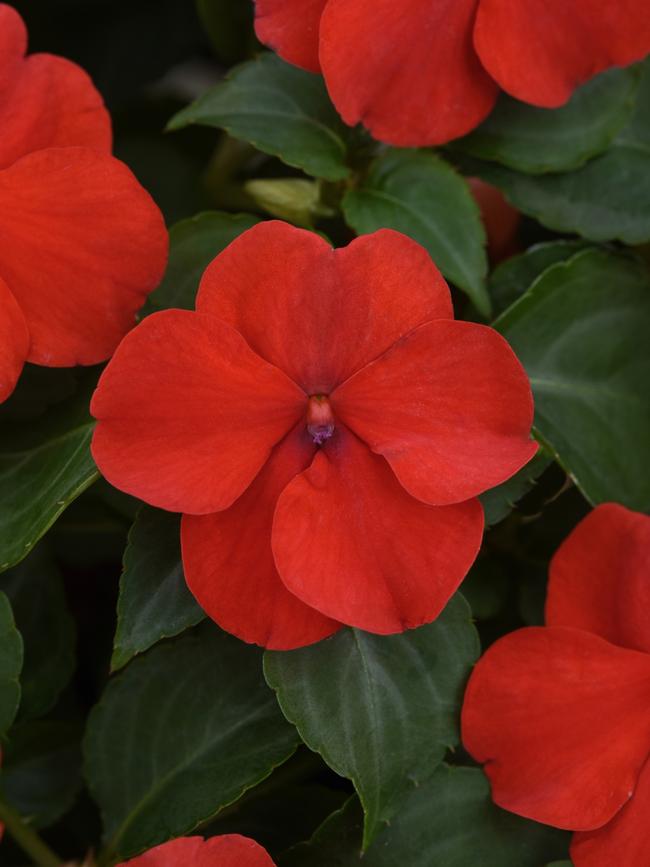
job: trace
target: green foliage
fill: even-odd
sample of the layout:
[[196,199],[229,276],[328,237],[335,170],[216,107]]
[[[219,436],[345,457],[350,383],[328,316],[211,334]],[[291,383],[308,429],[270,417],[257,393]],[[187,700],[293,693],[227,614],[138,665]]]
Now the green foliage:
[[23,662],[23,642],[21,636],[16,627],[10,603],[5,594],[0,592],[0,737],[2,737],[11,725],[19,706],[21,693],[19,680]]

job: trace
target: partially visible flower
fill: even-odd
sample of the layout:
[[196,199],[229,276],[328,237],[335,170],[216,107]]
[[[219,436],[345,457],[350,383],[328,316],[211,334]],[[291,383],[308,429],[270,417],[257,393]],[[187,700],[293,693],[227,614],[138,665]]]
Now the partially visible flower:
[[161,213],[127,167],[110,155],[111,143],[110,120],[100,97],[86,73],[74,63],[48,54],[25,55],[27,36],[23,21],[13,7],[0,5],[0,402],[11,394],[25,361],[52,367],[97,363],[109,357],[122,337],[135,324],[135,314],[160,279],[166,259],[167,237]]
[[100,380],[90,408],[98,421],[91,450],[110,483],[156,506],[182,513],[183,564],[188,585],[205,611],[224,628],[246,640],[279,650],[306,645],[330,634],[343,623],[381,634],[400,632],[435,619],[472,564],[481,543],[484,516],[476,495],[510,477],[533,456],[537,445],[529,438],[534,404],[526,374],[505,340],[488,326],[454,321],[449,289],[423,247],[388,229],[358,239],[335,251],[318,235],[272,220],[258,225],[236,239],[206,270],[199,289],[196,312],[169,310],[150,316],[125,338]]
[[240,835],[232,834],[212,837],[205,840],[198,836],[178,838],[153,848],[141,855],[117,865],[117,867],[275,867],[274,863],[266,851],[252,839]]
[[578,85],[611,66],[624,66],[643,58],[650,50],[650,17],[645,0],[620,0],[616,3],[593,0],[373,0],[256,0],[256,30],[258,37],[288,61],[313,72],[322,71],[332,100],[347,124],[363,123],[377,139],[401,146],[418,146],[443,143],[469,132],[489,114],[501,88],[519,100],[549,109],[564,104]]
[[468,685],[462,713],[463,742],[468,751],[485,766],[496,804],[520,815],[562,828],[576,830],[570,852],[574,867],[639,867],[648,863],[648,825],[650,811],[650,518],[615,504],[597,506],[570,534],[551,561],[545,627],[521,629],[499,640],[480,658]]
[[473,196],[479,207],[487,238],[487,247],[490,260],[494,265],[518,252],[517,235],[522,215],[511,205],[507,201],[499,189],[477,178],[467,178]]

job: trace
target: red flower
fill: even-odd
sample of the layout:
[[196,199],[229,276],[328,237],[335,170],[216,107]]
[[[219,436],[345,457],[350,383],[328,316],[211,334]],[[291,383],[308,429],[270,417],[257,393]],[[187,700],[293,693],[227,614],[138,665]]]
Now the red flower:
[[477,178],[467,178],[473,196],[479,207],[487,238],[487,247],[489,256],[492,263],[496,264],[518,252],[517,234],[521,220],[521,214],[511,205],[507,201],[499,189]]
[[182,867],[275,867],[274,863],[266,851],[252,839],[234,834],[229,834],[204,839],[197,836],[178,838],[153,848],[141,855],[120,864],[116,867]]
[[546,609],[547,627],[521,629],[497,641],[479,661],[469,682],[462,714],[463,741],[468,751],[486,767],[495,803],[518,814],[562,828],[580,831],[573,838],[571,853],[575,867],[639,867],[648,863],[648,824],[650,816],[650,518],[614,504],[601,505],[577,526],[552,559]]
[[25,361],[53,367],[97,363],[109,357],[124,334],[133,326],[136,312],[160,279],[166,258],[167,240],[163,219],[152,200],[124,165],[110,155],[111,139],[110,120],[98,93],[83,69],[62,58],[41,53],[25,57],[27,35],[23,21],[13,8],[0,4],[0,256],[0,402],[11,394]]
[[604,69],[641,60],[650,50],[650,17],[645,0],[620,0],[616,3],[581,0],[397,0],[256,0],[256,29],[258,37],[288,61],[315,72],[322,71],[333,102],[348,125],[363,122],[376,138],[401,146],[440,144],[469,132],[488,115],[501,88],[519,100],[550,109],[566,103],[575,87]]
[[273,220],[254,227],[234,241],[207,269],[198,292],[196,312],[169,310],[149,317],[124,340],[101,378],[90,409],[98,420],[92,454],[111,483],[161,508],[183,512],[182,543],[186,581],[201,605],[221,626],[246,640],[280,650],[312,643],[347,623],[376,633],[393,633],[434,620],[461,581],[480,547],[483,519],[477,494],[509,477],[532,457],[537,447],[529,438],[533,404],[527,377],[505,340],[489,327],[453,320],[449,290],[425,250],[406,237],[387,229],[359,239],[335,252],[320,236]]

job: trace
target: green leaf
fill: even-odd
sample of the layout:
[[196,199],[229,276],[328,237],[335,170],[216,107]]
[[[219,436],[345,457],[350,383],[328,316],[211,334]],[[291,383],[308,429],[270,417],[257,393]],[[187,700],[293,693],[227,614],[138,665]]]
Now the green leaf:
[[0,572],[21,561],[70,503],[99,477],[89,449],[94,424],[88,412],[90,394],[96,379],[96,372],[86,374],[83,385],[74,396],[50,408],[34,421],[3,421],[0,436],[0,501],[2,508],[0,515]]
[[527,291],[535,280],[548,268],[557,262],[565,261],[591,245],[587,242],[581,241],[558,240],[538,244],[531,247],[523,253],[514,256],[499,264],[490,274],[488,288],[495,308],[500,314]]
[[229,64],[236,62],[244,56],[247,45],[252,36],[253,8],[252,4],[244,3],[239,0],[196,0],[197,11],[205,29],[220,59]]
[[21,636],[16,627],[10,603],[6,595],[0,591],[0,739],[4,735],[11,725],[19,706],[21,693],[20,684],[20,677],[23,661],[23,644]]
[[0,786],[9,803],[34,825],[40,828],[52,824],[68,811],[82,785],[81,770],[80,727],[75,723],[48,720],[23,723],[12,728],[11,737],[3,750],[3,764],[0,773]]
[[292,652],[266,652],[265,673],[287,718],[296,725],[304,743],[319,753],[334,771],[353,780],[366,814],[364,845],[368,845],[384,824],[397,814],[406,795],[442,760],[447,749],[458,743],[458,711],[467,677],[481,650],[466,601],[457,595],[434,623],[394,636],[378,636],[355,629],[345,629],[326,641]]
[[490,527],[502,521],[516,506],[517,502],[523,498],[535,485],[538,479],[544,471],[552,462],[552,457],[545,449],[541,448],[530,462],[507,481],[496,487],[491,489],[479,496],[483,506],[486,526]]
[[[443,765],[425,782],[412,789],[400,812],[363,855],[362,867],[504,867],[539,867],[547,861],[565,856],[568,843],[567,833],[523,819],[500,809],[492,803],[487,779],[479,769]],[[309,843],[297,846],[280,861],[280,867],[359,867],[359,847],[362,819],[355,799],[351,799],[343,810],[333,814],[320,828]]]
[[650,461],[650,342],[647,335],[650,318],[650,277],[643,263],[634,258],[604,250],[587,250],[546,270],[524,296],[495,321],[495,327],[507,338],[530,376],[536,404],[535,430],[592,504],[612,500],[641,511],[650,510],[650,477],[646,471]]
[[56,567],[40,546],[26,559],[3,577],[2,585],[12,604],[16,623],[24,641],[24,661],[21,678],[22,693],[19,716],[21,720],[32,719],[43,715],[54,705],[60,693],[70,680],[75,667],[75,647],[76,635],[74,622],[68,610],[62,579]]
[[631,245],[640,244],[650,240],[650,63],[646,62],[643,67],[635,111],[630,121],[606,152],[592,160],[576,171],[559,174],[525,175],[497,165],[470,159],[463,162],[464,172],[476,175],[500,188],[513,205],[524,213],[534,217],[547,227],[561,232],[576,233],[592,241],[620,240]]
[[117,622],[111,666],[115,670],[125,665],[133,656],[146,650],[162,638],[174,636],[201,621],[205,616],[186,586],[181,558],[180,541],[180,516],[143,505],[132,527],[124,557],[117,608]]
[[348,132],[331,104],[321,77],[289,65],[271,53],[264,53],[254,60],[236,67],[225,81],[215,86],[189,106],[175,115],[167,127],[175,131],[194,123],[224,129],[233,137],[247,141],[263,152],[273,155],[313,176],[334,181],[345,179],[351,172],[346,164]]
[[589,159],[606,150],[632,114],[638,79],[635,69],[609,69],[575,91],[567,104],[555,109],[538,108],[518,101],[505,94],[501,95],[495,108],[486,120],[471,134],[454,143],[454,147],[479,158],[500,163],[508,168],[527,173],[562,172],[579,167]]
[[266,777],[295,750],[298,740],[295,729],[284,720],[262,674],[261,651],[219,631],[213,623],[206,623],[175,641],[159,644],[110,681],[104,695],[90,717],[84,746],[88,784],[102,810],[108,852],[123,859],[177,836],[187,834]]
[[361,187],[349,191],[344,197],[342,205],[346,221],[357,233],[369,233],[384,227],[391,228],[410,236],[425,247],[446,278],[465,291],[482,314],[490,315],[490,300],[485,287],[487,264],[485,249],[485,233],[478,208],[464,179],[446,162],[430,153],[406,150],[390,150],[373,164]]
[[170,229],[170,248],[169,259],[165,275],[160,285],[149,297],[147,304],[147,312],[168,308],[194,309],[196,295],[201,277],[209,263],[243,232],[259,222],[258,218],[248,214],[231,214],[215,211],[201,213],[177,223]]

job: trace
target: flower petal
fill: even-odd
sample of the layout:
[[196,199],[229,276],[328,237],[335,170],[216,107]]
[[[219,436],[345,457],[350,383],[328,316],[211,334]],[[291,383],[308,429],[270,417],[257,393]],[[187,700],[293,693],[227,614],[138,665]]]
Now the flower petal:
[[617,645],[650,653],[649,611],[650,607],[650,517],[611,503],[598,506],[581,521],[559,548],[551,562],[546,609],[546,621],[549,626],[568,626],[590,631]]
[[407,237],[388,229],[358,238],[345,248],[334,250],[318,235],[277,221],[262,222],[235,239],[210,265],[203,276],[197,301],[197,310],[221,318],[240,331],[254,351],[292,377],[309,394],[330,393],[334,387],[391,346],[403,334],[433,318],[453,317],[449,289],[425,250]]
[[521,3],[510,0],[480,0],[474,32],[474,44],[484,67],[503,89],[518,99],[541,107],[554,108],[566,102],[576,87],[601,71],[613,66],[625,66],[644,57],[650,50],[650,17],[646,0],[621,0],[615,3],[596,3],[592,0],[527,0]]
[[632,796],[611,821],[601,828],[594,831],[576,833],[573,838],[570,853],[574,867],[637,867],[646,864],[648,859],[648,829],[650,825],[650,760],[645,763]]
[[0,403],[7,399],[12,392],[20,375],[29,350],[29,334],[24,317],[14,297],[4,281],[0,277]]
[[428,506],[410,497],[401,487],[383,458],[375,456],[351,433],[340,425],[325,447],[317,453],[311,466],[288,484],[278,500],[272,534],[273,551],[280,576],[290,591],[309,605],[346,624],[380,634],[398,633],[435,619],[459,585],[479,551],[483,527],[482,508],[477,500],[441,508]]
[[274,867],[274,863],[266,851],[252,839],[235,834],[229,834],[204,839],[197,836],[177,838],[155,847],[136,857],[120,864],[117,867],[185,867],[239,867]]
[[533,456],[538,446],[529,439],[534,407],[528,377],[507,342],[493,329],[474,323],[439,319],[417,328],[336,390],[331,399],[335,414],[377,453],[384,456],[405,488],[418,499],[437,506],[465,501],[509,478]]
[[273,49],[285,60],[302,68],[315,72],[320,70],[318,51],[320,17],[328,0],[255,0],[255,31],[259,40]]
[[473,48],[472,33],[478,0],[363,0],[329,0],[321,20],[320,35],[320,60],[330,95],[342,117],[351,126],[361,121],[377,139],[401,146],[419,146],[443,143],[469,132],[487,116],[496,99],[498,88],[482,67]]
[[66,366],[97,363],[109,357],[124,334],[135,324],[135,314],[160,279],[165,265],[168,241],[163,219],[155,204],[125,165],[112,157],[86,148],[53,148],[28,155],[0,173],[0,272],[20,305],[28,325],[32,340],[29,361],[48,366]]
[[341,626],[306,605],[288,591],[278,575],[271,549],[271,531],[274,512],[278,496],[290,481],[310,464],[316,448],[301,423],[274,450],[265,466],[242,496],[228,510],[204,516],[184,515],[182,524],[183,565],[188,586],[205,612],[224,629],[244,640],[275,650],[286,650],[311,644],[335,632]]
[[101,377],[91,404],[91,413],[99,420],[92,443],[92,453],[103,474],[115,486],[158,507],[201,515],[228,508],[253,480],[268,458],[273,446],[292,428],[307,406],[304,394],[281,372],[254,354],[240,335],[224,323],[189,311],[167,310],[148,317],[124,339]]
[[0,140],[0,168],[6,167],[28,153],[50,147],[86,146],[110,153],[112,139],[110,118],[100,95],[83,69],[64,58],[46,54],[36,54],[25,58],[27,35],[25,26],[20,16],[12,7],[2,4],[0,8],[0,126],[2,133]]
[[650,746],[650,655],[619,648],[586,631],[559,627],[535,627],[518,630],[497,641],[478,662],[468,684],[462,714],[463,745],[482,764],[492,784],[493,800],[501,807],[537,821],[567,829],[588,830],[600,827],[611,819],[631,795]]

